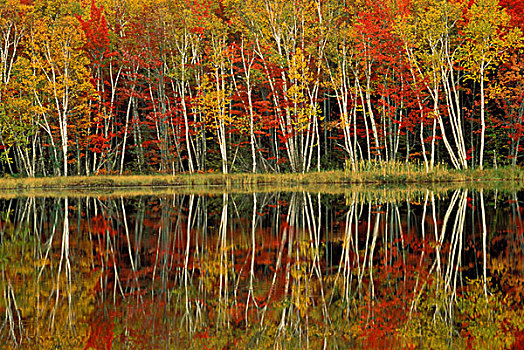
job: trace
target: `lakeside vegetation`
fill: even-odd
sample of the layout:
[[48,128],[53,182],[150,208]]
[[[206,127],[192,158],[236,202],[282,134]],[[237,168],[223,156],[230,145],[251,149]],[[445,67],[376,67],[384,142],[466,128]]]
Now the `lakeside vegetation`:
[[272,173],[268,174],[236,173],[229,174],[217,173],[184,174],[170,175],[108,175],[25,178],[8,177],[0,178],[0,189],[13,192],[32,189],[46,193],[69,189],[78,192],[86,191],[91,194],[94,189],[100,193],[119,193],[124,194],[132,188],[136,191],[146,193],[154,188],[163,188],[168,192],[173,192],[173,187],[177,193],[188,191],[195,193],[251,192],[272,190],[285,191],[300,191],[330,193],[340,193],[348,186],[384,186],[400,188],[407,186],[420,189],[439,187],[446,188],[485,186],[492,187],[521,187],[524,182],[524,170],[512,167],[460,170],[437,166],[432,171],[426,172],[424,168],[410,164],[378,162],[360,162],[357,170],[312,172],[306,173]]

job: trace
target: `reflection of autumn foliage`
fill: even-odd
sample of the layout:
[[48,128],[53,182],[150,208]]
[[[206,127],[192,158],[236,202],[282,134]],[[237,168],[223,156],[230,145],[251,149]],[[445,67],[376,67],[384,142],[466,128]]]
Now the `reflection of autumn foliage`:
[[[94,295],[93,290],[98,274],[92,270],[90,265],[92,258],[88,241],[81,239],[75,241],[67,257],[70,261],[72,269],[69,271],[61,259],[61,249],[70,232],[62,233],[63,220],[55,221],[56,226],[39,224],[34,226],[16,219],[16,213],[13,213],[13,223],[1,229],[4,239],[1,246],[3,260],[1,264],[3,273],[0,288],[6,293],[12,292],[9,302],[3,297],[0,308],[6,314],[12,312],[20,317],[21,323],[13,322],[17,332],[12,334],[2,332],[1,337],[3,344],[16,344],[33,348],[81,348],[88,336],[89,329],[87,321],[94,308]],[[59,232],[52,233],[53,227],[60,227]],[[36,206],[27,206],[30,211],[36,210]],[[12,325],[6,324],[8,330]],[[56,207],[61,204],[57,200]],[[40,239],[35,235],[41,234]],[[45,227],[50,230],[44,232]]]
[[[411,305],[418,291],[418,286],[430,282],[431,277],[428,273],[432,262],[431,256],[422,254],[428,249],[429,244],[428,240],[421,240],[413,230],[380,249],[373,261],[372,273],[366,275],[360,288],[361,299],[356,305],[353,314],[355,325],[355,329],[359,335],[363,337],[364,346],[370,348],[386,348],[400,343],[403,335],[399,332],[412,317],[423,316],[411,314]],[[355,267],[364,263],[362,254],[359,263],[354,263]],[[386,229],[383,224],[382,229]]]
[[89,231],[91,234],[98,235],[103,235],[108,234],[111,236],[115,235],[115,231],[112,227],[110,221],[105,218],[100,214],[93,217],[89,226]]
[[[443,212],[429,199],[409,203],[409,211],[404,202],[380,204],[360,203],[350,198],[330,198],[329,207],[318,198],[305,194],[257,194],[255,203],[252,196],[230,195],[219,197],[185,195],[157,198],[134,198],[74,199],[65,211],[62,199],[51,204],[39,199],[26,205],[42,224],[19,219],[29,211],[14,211],[1,217],[0,232],[3,238],[0,263],[4,272],[1,285],[6,296],[12,285],[14,299],[1,299],[0,312],[16,314],[14,300],[24,322],[22,332],[15,324],[16,340],[26,345],[36,341],[50,348],[60,343],[74,348],[95,349],[126,348],[239,348],[251,347],[316,348],[328,343],[343,348],[432,347],[486,347],[496,337],[495,347],[511,347],[521,341],[523,332],[522,275],[523,254],[516,242],[522,242],[518,202],[506,203],[497,211],[486,209],[490,231],[486,236],[487,248],[483,251],[482,226],[469,220],[480,215],[479,194],[459,192],[441,200]],[[69,271],[65,262],[64,242],[69,242]],[[68,213],[68,233],[64,234],[64,212]],[[486,285],[483,272],[484,253],[486,257]],[[2,330],[1,339],[14,340]],[[54,316],[54,329],[46,328]]]
[[107,350],[112,348],[113,339],[114,335],[113,332],[114,324],[113,322],[114,316],[105,316],[102,310],[98,310],[93,313],[88,322],[90,325],[89,337],[86,342],[84,349]]

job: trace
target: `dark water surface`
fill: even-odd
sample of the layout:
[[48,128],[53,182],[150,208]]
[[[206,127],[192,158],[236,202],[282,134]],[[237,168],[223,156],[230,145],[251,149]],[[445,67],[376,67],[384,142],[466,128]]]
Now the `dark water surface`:
[[462,190],[435,193],[429,190],[412,194],[348,192],[340,195],[308,193],[280,193],[61,198],[26,197],[0,200],[0,315],[0,343],[12,348],[71,349],[190,349],[337,348],[521,348],[524,338],[524,193]]

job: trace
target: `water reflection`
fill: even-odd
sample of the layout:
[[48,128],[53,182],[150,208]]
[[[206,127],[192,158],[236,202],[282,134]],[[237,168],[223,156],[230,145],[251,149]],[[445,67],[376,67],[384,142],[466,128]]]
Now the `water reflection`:
[[1,312],[4,316],[1,325],[0,342],[12,347],[71,348],[289,348],[328,348],[405,346],[475,346],[508,347],[523,341],[524,229],[518,193],[455,190],[443,195],[429,190],[409,198],[351,193],[336,195],[304,193],[280,193],[150,196],[126,198],[20,198],[0,201]]

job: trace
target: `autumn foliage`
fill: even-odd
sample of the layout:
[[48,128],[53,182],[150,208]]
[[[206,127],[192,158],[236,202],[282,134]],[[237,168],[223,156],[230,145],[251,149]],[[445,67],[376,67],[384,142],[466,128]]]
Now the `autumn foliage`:
[[226,0],[130,0],[118,3],[104,0],[43,1],[6,0],[0,4],[0,173],[33,176],[141,172],[175,173],[204,171],[300,172],[347,167],[369,160],[420,162],[429,171],[440,161],[458,169],[522,163],[522,42],[524,20],[521,1],[484,0],[443,2],[434,0],[340,1]]

